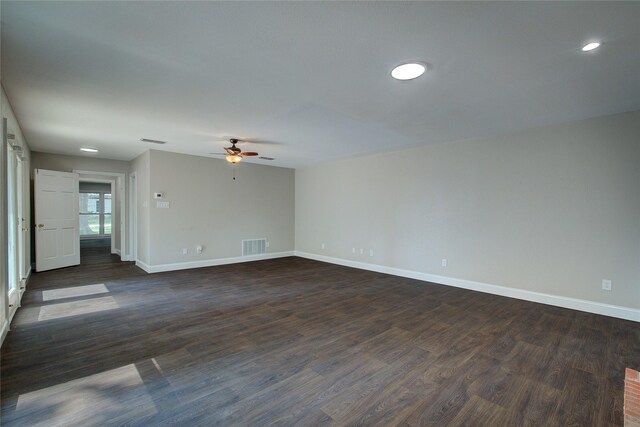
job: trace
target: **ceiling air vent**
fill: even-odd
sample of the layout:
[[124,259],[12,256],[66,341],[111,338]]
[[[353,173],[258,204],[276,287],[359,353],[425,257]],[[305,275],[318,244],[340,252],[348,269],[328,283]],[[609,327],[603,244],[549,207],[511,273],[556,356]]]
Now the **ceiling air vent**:
[[242,256],[249,256],[253,255],[266,254],[267,243],[267,239],[254,239],[250,240],[242,240]]
[[141,142],[145,142],[157,144],[165,144],[168,142],[164,141],[151,139],[143,138],[141,138],[140,140]]

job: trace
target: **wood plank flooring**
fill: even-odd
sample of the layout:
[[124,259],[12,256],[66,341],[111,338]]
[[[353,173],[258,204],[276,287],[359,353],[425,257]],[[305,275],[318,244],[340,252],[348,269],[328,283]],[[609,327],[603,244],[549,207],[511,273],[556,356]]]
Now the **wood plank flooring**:
[[640,324],[621,320],[322,263],[295,257],[150,275],[96,248],[84,249],[82,266],[34,274],[1,353],[1,422],[3,426],[25,425],[244,425],[517,426],[521,425],[594,426],[622,425],[624,367],[640,368]]

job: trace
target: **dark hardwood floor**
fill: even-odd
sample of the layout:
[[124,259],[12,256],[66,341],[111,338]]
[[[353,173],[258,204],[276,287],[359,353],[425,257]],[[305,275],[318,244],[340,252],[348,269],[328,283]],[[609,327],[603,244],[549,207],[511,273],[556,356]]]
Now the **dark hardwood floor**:
[[447,425],[512,426],[524,425],[593,426],[622,425],[624,367],[640,368],[640,325],[636,323],[291,257],[273,260],[149,275],[99,248],[86,248],[81,266],[34,274],[2,349],[1,384],[1,425],[314,425]]

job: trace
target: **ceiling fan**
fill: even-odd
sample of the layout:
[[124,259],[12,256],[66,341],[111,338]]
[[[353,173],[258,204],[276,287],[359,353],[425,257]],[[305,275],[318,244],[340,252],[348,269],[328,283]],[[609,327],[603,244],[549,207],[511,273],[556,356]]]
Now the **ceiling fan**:
[[236,147],[236,144],[249,141],[242,140],[235,138],[230,138],[229,141],[232,145],[229,147],[224,147],[225,153],[209,153],[215,155],[223,155],[228,162],[235,164],[241,161],[245,157],[250,157],[257,156],[261,159],[266,160],[275,160],[272,158],[263,156],[259,156],[259,154],[259,153],[251,151],[245,151],[243,152],[240,148]]

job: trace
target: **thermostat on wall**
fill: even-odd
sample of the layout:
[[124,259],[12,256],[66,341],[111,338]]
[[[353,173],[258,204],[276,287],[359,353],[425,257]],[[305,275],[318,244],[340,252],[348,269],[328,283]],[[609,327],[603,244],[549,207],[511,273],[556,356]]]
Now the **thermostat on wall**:
[[163,193],[161,192],[155,192],[154,194],[154,198],[157,199],[162,199],[163,197]]

